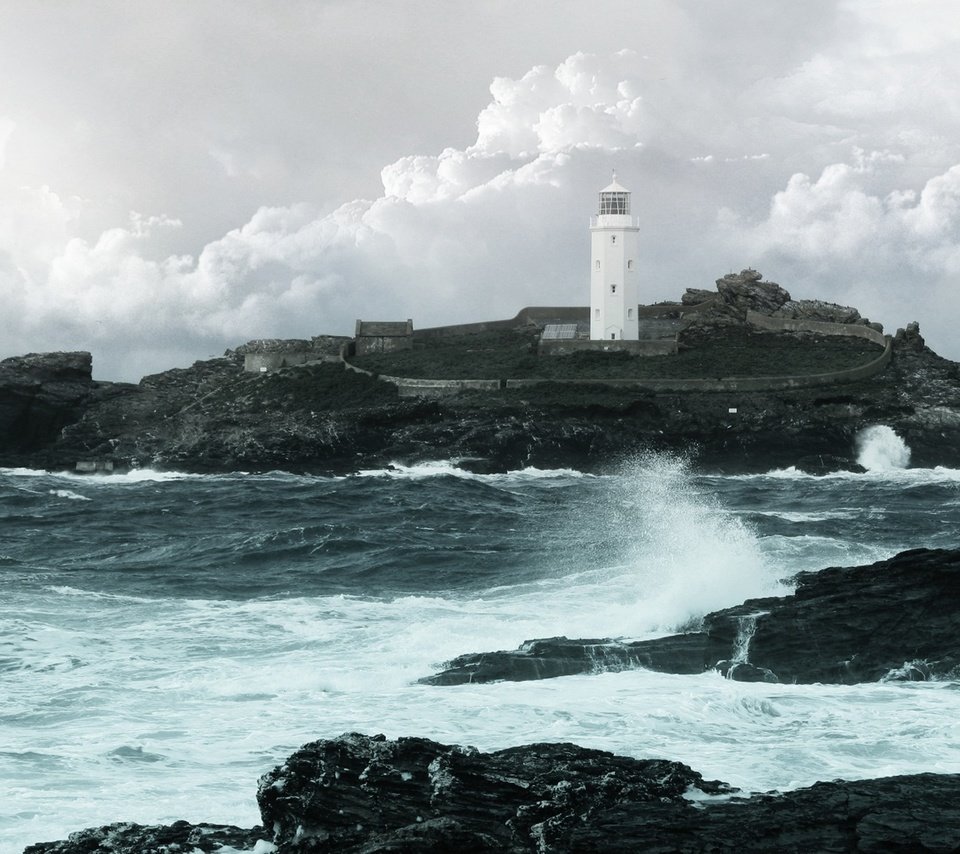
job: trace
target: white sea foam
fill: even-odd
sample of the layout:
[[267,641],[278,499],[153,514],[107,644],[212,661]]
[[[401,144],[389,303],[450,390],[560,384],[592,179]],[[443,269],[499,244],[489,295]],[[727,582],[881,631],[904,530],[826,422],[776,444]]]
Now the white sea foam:
[[160,471],[149,469],[132,469],[126,472],[85,474],[63,471],[56,472],[24,468],[0,468],[0,476],[40,478],[48,478],[92,485],[176,481],[180,480],[215,478],[219,475],[198,474],[172,471]]
[[874,425],[863,430],[857,437],[858,463],[869,471],[884,471],[905,469],[909,464],[911,452],[909,448],[900,436],[891,428],[885,425]]
[[857,518],[861,511],[850,509],[837,509],[828,511],[801,512],[774,510],[767,511],[759,510],[752,511],[756,515],[780,519],[785,521],[797,523],[816,522],[831,520],[843,520]]
[[50,473],[46,471],[20,467],[9,468],[5,467],[0,467],[0,476],[21,477],[37,477],[48,476]]
[[941,483],[960,482],[960,470],[939,466],[932,468],[912,468],[884,467],[880,466],[863,473],[844,471],[830,472],[822,475],[803,472],[792,467],[772,470],[767,473],[730,476],[732,480],[757,481],[771,480],[821,482],[840,481],[866,481],[899,483],[920,485],[926,483]]
[[86,496],[82,495],[71,490],[61,489],[51,489],[48,494],[58,497],[71,500],[90,501],[91,499]]
[[355,476],[360,477],[381,477],[411,479],[428,478],[447,475],[460,477],[473,478],[477,476],[460,468],[455,461],[447,460],[437,460],[411,465],[392,463],[387,468],[363,470],[358,471]]
[[50,592],[58,595],[93,599],[98,600],[121,602],[151,603],[156,600],[145,597],[140,597],[97,591],[85,590],[66,585],[48,585],[44,589]]
[[506,479],[537,480],[547,480],[563,478],[589,478],[591,475],[572,469],[540,469],[533,466],[501,473],[475,473],[460,467],[460,460],[435,460],[409,465],[393,462],[387,468],[359,470],[353,477],[380,477],[400,479],[422,479],[443,476],[451,476],[471,480],[490,480],[494,481]]

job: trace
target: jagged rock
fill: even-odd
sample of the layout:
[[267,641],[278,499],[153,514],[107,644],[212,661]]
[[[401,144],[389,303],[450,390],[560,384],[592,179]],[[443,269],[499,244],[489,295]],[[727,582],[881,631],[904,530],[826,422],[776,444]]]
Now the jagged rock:
[[768,669],[756,666],[743,661],[722,660],[716,663],[715,669],[728,679],[743,682],[755,682],[778,683],[779,679]]
[[819,454],[801,457],[795,463],[795,469],[808,474],[821,475],[841,471],[846,471],[856,473],[863,473],[867,470],[863,466],[847,457],[829,454]]
[[37,843],[27,847],[22,854],[94,854],[100,852],[115,854],[211,854],[225,848],[267,854],[276,848],[264,843],[266,834],[263,828],[243,829],[232,826],[205,824],[194,825],[181,820],[172,825],[148,826],[131,823],[119,823],[78,831],[63,841]]
[[518,650],[463,655],[453,660],[443,672],[421,679],[424,684],[445,685],[502,680],[518,681],[600,671],[639,668],[692,675],[716,667],[727,672],[736,664],[750,664],[754,670],[742,670],[744,680],[765,671],[764,681],[853,684],[883,679],[909,665],[912,673],[936,677],[955,676],[960,663],[960,550],[916,549],[868,566],[835,568],[797,574],[794,595],[749,600],[738,606],[705,615],[699,631],[646,641],[624,642],[608,639],[575,640],[560,638],[526,641]]
[[[790,300],[782,305],[774,312],[774,316],[787,318],[847,324],[863,323],[865,322],[856,308],[818,300],[802,300],[798,301]],[[874,328],[880,324],[873,324]]]
[[760,273],[751,269],[746,269],[737,274],[728,274],[715,282],[723,305],[728,312],[734,314],[739,320],[745,320],[747,311],[751,310],[769,315],[774,313],[791,300],[790,294],[777,283],[763,281]]
[[920,332],[918,323],[915,321],[910,323],[903,329],[898,329],[895,336],[895,345],[902,350],[909,350],[915,352],[922,352],[925,347],[925,342]]
[[567,851],[571,834],[598,812],[623,803],[635,808],[672,803],[687,811],[689,791],[720,795],[733,791],[726,784],[704,781],[701,775],[677,761],[632,759],[569,744],[534,744],[488,753],[418,738],[401,738],[394,741],[353,733],[305,745],[280,766],[260,779],[258,797],[264,825],[275,829],[274,842],[282,852],[319,851],[516,851]]
[[960,845],[960,810],[955,799],[960,792],[960,775],[921,774],[855,782],[822,782],[808,788],[782,794],[774,793],[704,805],[701,810],[670,803],[638,809],[626,803],[596,813],[591,820],[573,829],[565,852],[603,851],[615,854],[643,851],[672,852],[936,852],[957,851]]
[[681,298],[681,305],[688,306],[698,305],[715,300],[718,295],[716,291],[711,291],[706,289],[692,288],[687,288]]
[[40,353],[0,360],[0,455],[33,451],[55,440],[64,426],[77,421],[92,392],[92,357],[88,352]]

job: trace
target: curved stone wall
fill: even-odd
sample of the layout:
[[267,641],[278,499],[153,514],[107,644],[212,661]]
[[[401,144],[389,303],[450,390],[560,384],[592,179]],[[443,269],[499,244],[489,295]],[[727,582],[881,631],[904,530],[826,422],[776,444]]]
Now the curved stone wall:
[[746,316],[747,322],[760,328],[773,331],[814,332],[822,334],[865,338],[883,347],[889,339],[884,333],[864,324],[848,324],[832,322],[779,318],[766,315],[750,310]]
[[[784,376],[671,379],[556,379],[540,378],[495,380],[487,379],[458,379],[454,380],[409,378],[374,374],[350,364],[345,357],[350,354],[348,345],[341,350],[340,359],[347,369],[395,384],[401,397],[423,396],[436,397],[454,394],[462,390],[496,391],[502,388],[513,389],[529,387],[545,383],[574,384],[639,389],[664,392],[737,392],[774,391],[827,386],[868,379],[884,371],[892,357],[892,337],[863,324],[848,324],[775,318],[750,311],[747,316],[748,322],[757,327],[773,331],[801,331],[863,338],[883,346],[883,352],[870,362],[851,368],[816,374]],[[516,319],[502,323],[514,323]]]

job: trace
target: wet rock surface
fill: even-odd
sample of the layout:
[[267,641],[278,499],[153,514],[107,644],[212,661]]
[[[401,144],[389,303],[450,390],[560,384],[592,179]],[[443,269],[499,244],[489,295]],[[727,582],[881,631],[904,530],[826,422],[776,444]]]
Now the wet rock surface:
[[170,825],[156,825],[152,826],[121,822],[96,828],[85,829],[71,834],[67,840],[34,844],[27,847],[22,854],[92,854],[96,852],[109,852],[113,854],[189,854],[239,851],[252,852],[259,843],[264,854],[271,849],[260,842],[266,838],[263,828],[243,829],[232,826],[205,824],[190,824],[184,820]]
[[382,736],[349,735],[305,745],[282,766],[261,778],[258,799],[265,824],[276,828],[275,842],[283,850],[308,837],[323,846],[317,850],[353,851],[376,842],[383,851],[396,834],[407,850],[444,850],[434,846],[451,842],[481,850],[535,850],[538,842],[549,850],[568,850],[571,830],[598,810],[615,804],[684,803],[688,790],[717,795],[731,791],[725,784],[704,781],[701,775],[681,763],[658,760],[637,760],[567,744],[535,744],[489,753],[409,737],[387,742]]
[[246,830],[181,822],[167,826],[114,825],[74,833],[69,840],[28,846],[24,854],[166,854],[208,852],[303,854],[310,852],[499,852],[557,854],[566,852],[901,851],[951,851],[960,846],[960,775],[921,774],[855,782],[827,782],[791,792],[748,795],[717,781],[707,781],[685,764],[659,759],[635,759],[569,744],[534,744],[489,753],[419,738],[396,739],[353,733],[304,745],[283,764],[261,778],[257,795],[265,828]]
[[741,605],[706,615],[699,631],[639,642],[623,642],[612,639],[582,639],[554,638],[526,641],[518,650],[468,654],[453,659],[443,671],[420,680],[426,684],[446,685],[503,680],[517,681],[632,668],[691,675],[714,669],[740,681],[855,684],[883,679],[954,678],[960,667],[960,550],[933,550],[919,549],[867,566],[824,569],[795,576],[796,589],[793,595],[748,600]]

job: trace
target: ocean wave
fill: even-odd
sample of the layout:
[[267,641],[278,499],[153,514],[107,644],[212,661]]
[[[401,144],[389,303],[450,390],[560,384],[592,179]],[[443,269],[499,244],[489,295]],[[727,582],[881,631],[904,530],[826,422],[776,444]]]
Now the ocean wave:
[[117,601],[143,603],[152,603],[157,600],[150,598],[85,590],[65,585],[48,585],[43,587],[44,590],[61,596],[78,597],[104,601]]
[[843,520],[859,518],[863,512],[858,509],[840,509],[831,511],[816,511],[804,512],[773,510],[768,511],[760,510],[751,510],[748,515],[780,519],[784,521],[796,523],[813,523],[839,519]]
[[82,474],[66,471],[49,471],[19,467],[11,468],[0,467],[0,476],[15,477],[48,478],[95,485],[149,482],[160,482],[193,479],[207,479],[219,477],[220,475],[203,474],[174,471],[162,471],[150,469],[132,469],[126,472],[110,473]]
[[939,466],[932,468],[919,467],[882,469],[864,472],[836,471],[823,474],[808,473],[792,467],[773,469],[766,472],[724,476],[727,480],[750,481],[779,480],[792,481],[809,481],[813,482],[832,481],[868,482],[917,485],[960,482],[960,470]]
[[401,479],[418,479],[445,476],[451,476],[470,480],[493,481],[506,479],[545,480],[561,478],[590,478],[595,476],[571,468],[550,469],[542,469],[535,467],[527,467],[500,473],[477,473],[461,468],[458,460],[436,460],[410,465],[392,462],[386,468],[362,470],[349,477],[363,478],[368,477],[383,477]]
[[93,500],[85,496],[71,490],[61,489],[50,489],[48,494],[61,498],[72,500],[88,501]]

